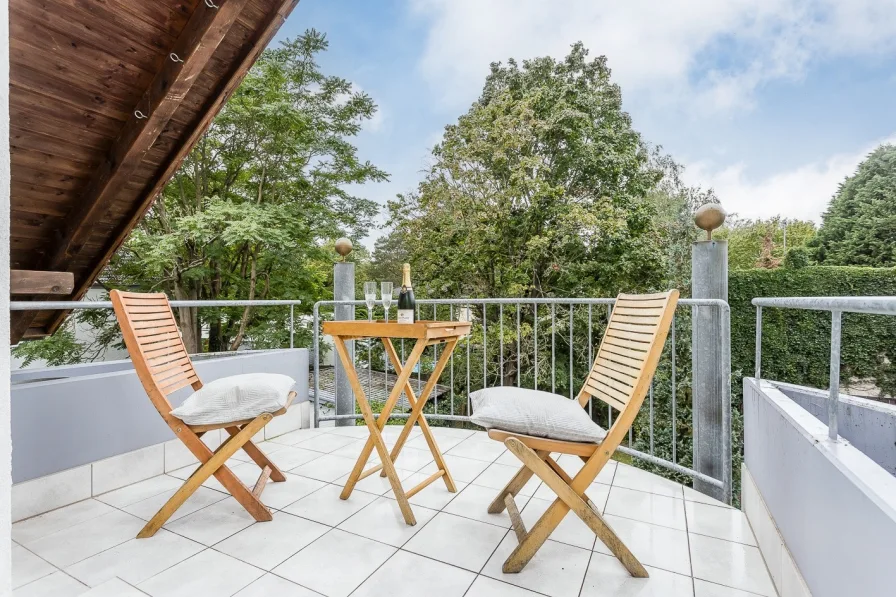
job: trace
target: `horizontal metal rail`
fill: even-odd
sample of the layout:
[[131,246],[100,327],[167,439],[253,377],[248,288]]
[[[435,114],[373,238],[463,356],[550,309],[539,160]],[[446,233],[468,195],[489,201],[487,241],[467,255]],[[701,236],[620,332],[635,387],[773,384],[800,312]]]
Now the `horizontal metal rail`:
[[761,378],[762,335],[763,323],[762,308],[780,308],[802,310],[826,311],[831,313],[831,343],[829,369],[828,432],[829,438],[835,442],[838,438],[842,319],[842,313],[853,313],[892,316],[896,315],[896,297],[760,297],[752,299],[752,303],[756,308],[755,371],[756,380]]
[[[286,306],[290,307],[289,325],[290,333],[290,348],[294,348],[295,318],[295,306],[302,304],[302,300],[282,300],[278,299],[240,300],[170,300],[169,304],[174,308],[187,308],[194,307],[201,308],[242,307],[255,306],[259,307]],[[77,310],[112,309],[113,305],[111,301],[10,301],[10,311],[59,310]]]
[[[505,384],[505,367],[512,367],[507,382],[521,385],[521,327],[525,324],[530,335],[525,374],[535,389],[555,390],[557,383],[567,385],[570,399],[574,396],[582,379],[585,354],[589,369],[599,341],[592,342],[594,324],[600,324],[597,318],[610,314],[616,298],[458,298],[454,299],[421,299],[417,301],[418,317],[422,319],[472,319],[475,343],[468,337],[457,346],[456,353],[462,373],[460,378],[455,379],[455,355],[451,356],[446,378],[451,379],[447,390],[450,407],[439,413],[438,396],[433,398],[433,413],[426,416],[432,420],[468,422],[471,407],[469,394],[480,387],[487,387],[490,378],[494,384]],[[702,308],[718,309],[720,314],[718,374],[722,380],[722,478],[715,478],[678,464],[676,408],[678,378],[675,369],[676,336],[673,329],[668,341],[671,345],[671,398],[672,446],[662,445],[664,455],[671,455],[671,461],[657,455],[659,440],[654,428],[654,390],[651,386],[649,403],[645,404],[645,415],[649,417],[643,451],[634,449],[630,432],[628,445],[619,447],[621,452],[723,489],[724,500],[730,502],[732,485],[731,462],[730,325],[730,310],[726,301],[715,299],[679,299],[679,307],[686,312]],[[313,379],[315,426],[324,421],[357,420],[362,416],[355,413],[333,412],[321,413],[322,401],[335,406],[335,393],[324,397],[321,387],[321,331],[322,309],[333,310],[338,306],[362,307],[361,313],[366,314],[366,300],[342,301],[329,300],[316,302],[313,307]],[[367,368],[367,373],[359,375],[365,393],[388,394],[388,369],[373,375],[372,342],[357,340],[363,344],[355,349],[355,358],[361,360],[357,369]],[[464,412],[455,412],[455,386],[461,401],[466,392]],[[477,380],[471,378],[471,367],[481,367],[484,373]],[[339,372],[335,369],[326,377],[337,388]],[[558,363],[566,366],[568,359],[568,376],[557,375]],[[587,341],[580,335],[574,338],[574,329],[587,330]],[[416,370],[418,385],[424,380],[422,366]],[[608,406],[606,417],[608,424],[612,424],[613,412]],[[555,345],[569,340],[569,349]],[[394,414],[389,418],[402,419],[408,415]],[[375,309],[383,311],[378,300]],[[589,404],[589,413],[593,414],[593,404]]]

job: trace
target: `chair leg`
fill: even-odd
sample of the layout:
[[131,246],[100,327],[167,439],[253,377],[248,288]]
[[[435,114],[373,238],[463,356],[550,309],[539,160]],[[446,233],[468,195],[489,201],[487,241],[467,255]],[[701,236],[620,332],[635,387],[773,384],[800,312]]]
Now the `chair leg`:
[[[267,467],[271,469],[270,478],[273,482],[283,482],[286,480],[285,476],[280,470],[260,448],[250,439],[241,447],[251,459],[263,470]],[[226,428],[226,431],[232,436],[236,435],[241,428],[235,426]]]
[[[510,438],[504,443],[514,454],[558,495],[556,499],[507,559],[503,566],[503,571],[508,573],[519,572],[531,559],[571,509],[601,539],[626,568],[633,577],[648,578],[647,571],[596,510],[584,494],[580,495],[553,469],[553,465],[544,461],[537,453],[515,438]],[[600,471],[594,471],[594,478]],[[582,472],[574,480],[579,480]]]
[[[493,514],[500,514],[506,507],[505,498],[508,496],[515,497],[532,477],[534,473],[527,466],[523,465],[515,475],[499,493],[488,507],[488,513]],[[544,451],[537,451],[537,455],[541,458],[549,457],[549,453]]]
[[214,475],[249,512],[257,521],[268,521],[273,519],[271,513],[224,464],[235,452],[273,417],[269,414],[265,414],[258,417],[221,445],[213,452],[194,434],[182,438],[187,446],[202,463],[140,531],[136,538],[147,538],[153,536],[173,514],[210,476]]

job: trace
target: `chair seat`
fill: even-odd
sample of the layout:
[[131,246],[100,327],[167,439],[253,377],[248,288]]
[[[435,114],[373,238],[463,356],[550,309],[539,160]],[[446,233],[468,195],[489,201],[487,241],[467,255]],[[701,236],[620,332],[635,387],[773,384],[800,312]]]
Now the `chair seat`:
[[504,386],[482,389],[470,395],[473,405],[472,422],[490,430],[497,430],[520,435],[559,441],[598,444],[606,437],[607,432],[592,420],[587,412],[578,401],[569,399],[559,395],[536,390]]
[[[241,427],[248,424],[255,419],[250,418],[231,422],[209,424],[189,425],[190,429],[197,433],[232,427]],[[296,391],[292,391],[287,395],[287,400],[284,406],[271,414],[275,417],[285,414],[291,405],[297,395]]]

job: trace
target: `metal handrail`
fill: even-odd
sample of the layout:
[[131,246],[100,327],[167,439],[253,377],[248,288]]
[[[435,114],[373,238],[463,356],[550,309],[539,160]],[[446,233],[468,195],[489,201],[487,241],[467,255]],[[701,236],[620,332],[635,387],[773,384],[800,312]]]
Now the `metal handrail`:
[[[719,309],[721,328],[719,338],[721,356],[718,366],[725,376],[725,381],[722,385],[722,468],[719,479],[683,466],[677,462],[675,446],[675,425],[672,430],[673,454],[672,461],[665,460],[652,453],[645,453],[626,446],[620,446],[620,451],[651,463],[702,481],[722,489],[725,501],[730,503],[732,494],[731,439],[731,400],[730,309],[728,303],[719,299],[699,299],[683,298],[678,301],[678,306],[691,308],[710,307]],[[448,299],[417,299],[418,317],[421,306],[431,306],[435,317],[437,305],[450,306],[452,318],[456,307],[474,307],[493,305],[502,310],[506,306],[531,306],[535,305],[588,306],[590,332],[591,307],[595,305],[614,306],[616,298],[470,298]],[[320,335],[321,307],[352,306],[366,306],[366,300],[327,300],[316,302],[313,307],[313,353],[314,423],[316,427],[324,420],[358,419],[361,415],[353,414],[320,415]],[[469,421],[469,416],[455,415],[452,402],[451,414],[431,414],[428,418],[457,421]],[[536,390],[538,382],[537,371],[538,339],[536,318],[535,323],[535,378]],[[653,446],[653,408],[650,412],[650,445]],[[552,372],[552,387],[555,357],[552,334],[551,350]],[[468,344],[467,361],[467,382],[469,394],[469,348]],[[672,400],[673,417],[675,410],[675,390],[673,381]],[[671,337],[673,356],[675,339],[674,328]],[[451,367],[452,385],[454,372],[452,355]],[[487,350],[483,344],[483,359],[487,356]],[[391,414],[394,419],[403,415]],[[555,313],[553,309],[551,313],[552,323]],[[588,346],[590,360],[592,347]],[[498,335],[503,340],[504,334]],[[500,320],[503,327],[503,316]]]
[[756,308],[755,373],[756,380],[761,379],[762,311],[763,307],[825,311],[830,312],[832,320],[831,335],[831,346],[829,370],[828,437],[835,442],[838,438],[842,316],[844,312],[852,313],[896,316],[896,297],[759,297],[753,299],[752,303]]
[[[174,308],[199,307],[234,307],[257,306],[290,306],[290,348],[294,348],[294,340],[295,306],[302,304],[301,300],[260,299],[258,300],[170,300],[169,304]],[[10,311],[64,310],[113,309],[112,301],[10,301]]]

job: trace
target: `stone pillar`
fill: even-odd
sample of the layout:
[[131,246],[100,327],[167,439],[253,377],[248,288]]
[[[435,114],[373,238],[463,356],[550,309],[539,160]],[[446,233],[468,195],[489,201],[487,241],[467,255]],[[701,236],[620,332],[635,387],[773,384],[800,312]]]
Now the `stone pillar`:
[[[695,470],[717,479],[722,479],[728,469],[722,464],[727,451],[723,446],[724,385],[727,381],[727,372],[723,371],[722,338],[722,314],[718,308],[708,306],[692,308],[693,431],[693,457]],[[715,299],[728,300],[728,260],[727,241],[711,239],[711,230],[724,222],[724,211],[716,207],[721,212],[720,221],[706,228],[697,215],[698,226],[709,231],[709,240],[695,242],[692,247],[692,297],[696,299]],[[720,500],[725,500],[723,489],[695,479],[694,489]]]
[[[334,264],[334,301],[355,301],[355,263],[342,261]],[[337,354],[335,361],[336,387],[336,415],[349,415],[355,413],[355,398],[342,364]],[[355,307],[347,305],[336,305],[334,312],[334,320],[355,320]],[[340,419],[336,421],[336,426],[352,426],[356,423],[351,419]],[[354,360],[354,341],[346,341],[346,348]],[[343,256],[347,255],[347,251]]]

